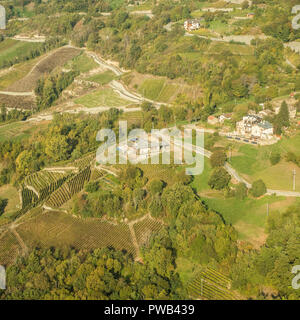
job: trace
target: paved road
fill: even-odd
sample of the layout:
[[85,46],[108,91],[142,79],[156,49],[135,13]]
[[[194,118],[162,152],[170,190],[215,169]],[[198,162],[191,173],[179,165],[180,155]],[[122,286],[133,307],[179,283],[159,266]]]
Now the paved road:
[[[227,161],[224,167],[229,174],[237,181],[241,183],[245,183],[247,187],[251,189],[252,185],[242,177],[239,174]],[[210,158],[212,154],[211,152],[201,147],[196,147],[191,144],[186,143],[184,146],[187,150],[192,151],[205,157]],[[300,197],[300,192],[296,192],[283,190],[279,190],[267,189],[267,194],[272,195],[272,194],[276,194],[277,196],[294,197]],[[182,145],[178,142],[174,141],[174,145],[178,146]],[[165,135],[162,137],[168,140],[168,136]]]
[[87,55],[88,55],[93,58],[95,62],[104,68],[111,70],[114,73],[118,76],[121,76],[124,72],[115,66],[111,64],[110,64],[101,58],[95,53],[94,52],[86,51]]

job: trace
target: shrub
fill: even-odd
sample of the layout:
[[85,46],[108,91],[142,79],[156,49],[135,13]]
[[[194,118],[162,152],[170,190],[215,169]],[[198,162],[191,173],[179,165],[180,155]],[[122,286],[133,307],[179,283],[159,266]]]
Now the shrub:
[[247,197],[248,191],[248,189],[245,183],[239,183],[236,188],[235,191],[235,197],[239,200],[243,200]]
[[212,155],[210,159],[210,162],[213,168],[218,167],[222,167],[225,163],[227,159],[227,156],[225,152],[221,150],[216,150]]
[[221,190],[228,186],[229,183],[231,179],[231,177],[227,171],[224,168],[220,167],[221,168],[216,168],[213,172],[208,182],[208,184],[212,189]]
[[270,161],[272,165],[275,165],[279,163],[281,158],[280,154],[277,152],[272,152],[270,156]]
[[263,195],[267,192],[267,189],[265,184],[261,179],[256,181],[255,181],[252,186],[251,190],[251,194],[255,197],[257,198]]
[[149,190],[153,196],[157,194],[161,194],[163,190],[164,186],[164,185],[163,181],[159,180],[155,180],[151,181],[151,182],[149,186]]

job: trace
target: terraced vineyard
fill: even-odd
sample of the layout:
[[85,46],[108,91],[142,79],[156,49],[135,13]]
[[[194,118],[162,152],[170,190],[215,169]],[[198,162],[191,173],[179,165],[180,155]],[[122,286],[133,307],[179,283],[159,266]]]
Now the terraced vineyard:
[[92,170],[91,179],[92,180],[94,181],[99,179],[103,177],[104,176],[104,172],[100,170],[95,168],[95,169]]
[[154,219],[147,216],[143,221],[138,222],[133,226],[136,236],[139,246],[142,246],[146,244],[149,240],[151,235],[160,231],[163,226],[162,223],[157,220]]
[[46,171],[43,171],[36,173],[27,177],[24,181],[25,186],[34,188],[34,190],[38,193],[39,199],[40,201],[45,199],[53,192],[62,185],[67,178],[69,176],[65,173],[53,172]]
[[23,186],[22,186],[21,190],[22,200],[22,209],[26,209],[28,208],[38,201],[38,196],[31,190]]
[[189,283],[188,287],[188,291],[191,296],[196,298],[200,298],[208,300],[236,300],[239,298],[230,290],[231,286],[231,280],[219,272],[211,268],[207,268],[201,272]]
[[71,199],[73,195],[79,192],[83,189],[85,183],[89,181],[91,176],[91,167],[87,167],[81,171],[77,174],[69,179],[59,188],[54,192],[52,194],[46,203],[46,207],[47,206],[54,208],[57,208],[61,206],[66,202]]
[[95,159],[95,154],[93,151],[93,153],[85,157],[75,161],[74,164],[74,166],[80,169],[86,168],[87,167],[91,165],[91,164]]

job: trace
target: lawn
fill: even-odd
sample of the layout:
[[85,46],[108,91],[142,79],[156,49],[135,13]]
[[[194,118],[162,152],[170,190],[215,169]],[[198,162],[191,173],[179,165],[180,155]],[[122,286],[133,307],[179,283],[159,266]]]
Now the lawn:
[[115,74],[111,71],[107,71],[105,72],[91,76],[92,77],[87,78],[88,81],[90,81],[98,83],[102,85],[103,85],[107,84],[117,77],[115,77]]
[[80,104],[88,108],[103,107],[116,107],[125,106],[129,104],[130,104],[130,102],[124,99],[120,98],[118,94],[113,91],[113,89],[109,88],[104,88],[106,89],[102,89],[94,91],[75,100],[75,103]]

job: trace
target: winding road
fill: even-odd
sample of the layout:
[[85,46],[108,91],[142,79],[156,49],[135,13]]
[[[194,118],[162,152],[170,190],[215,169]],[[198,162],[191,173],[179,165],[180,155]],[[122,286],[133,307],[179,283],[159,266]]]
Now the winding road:
[[[227,172],[231,175],[233,179],[240,183],[245,183],[248,189],[252,187],[252,184],[247,181],[242,177],[239,174],[227,161],[224,166]],[[189,151],[192,151],[205,157],[210,158],[212,154],[213,153],[201,147],[197,147],[189,143],[185,143],[183,147]],[[296,192],[283,190],[279,190],[267,189],[267,194],[270,195],[274,195],[288,197],[300,197],[300,192]],[[169,142],[169,136],[161,134],[163,140],[164,139]],[[180,142],[176,142],[175,138],[174,140],[174,145],[178,147],[182,147]]]

